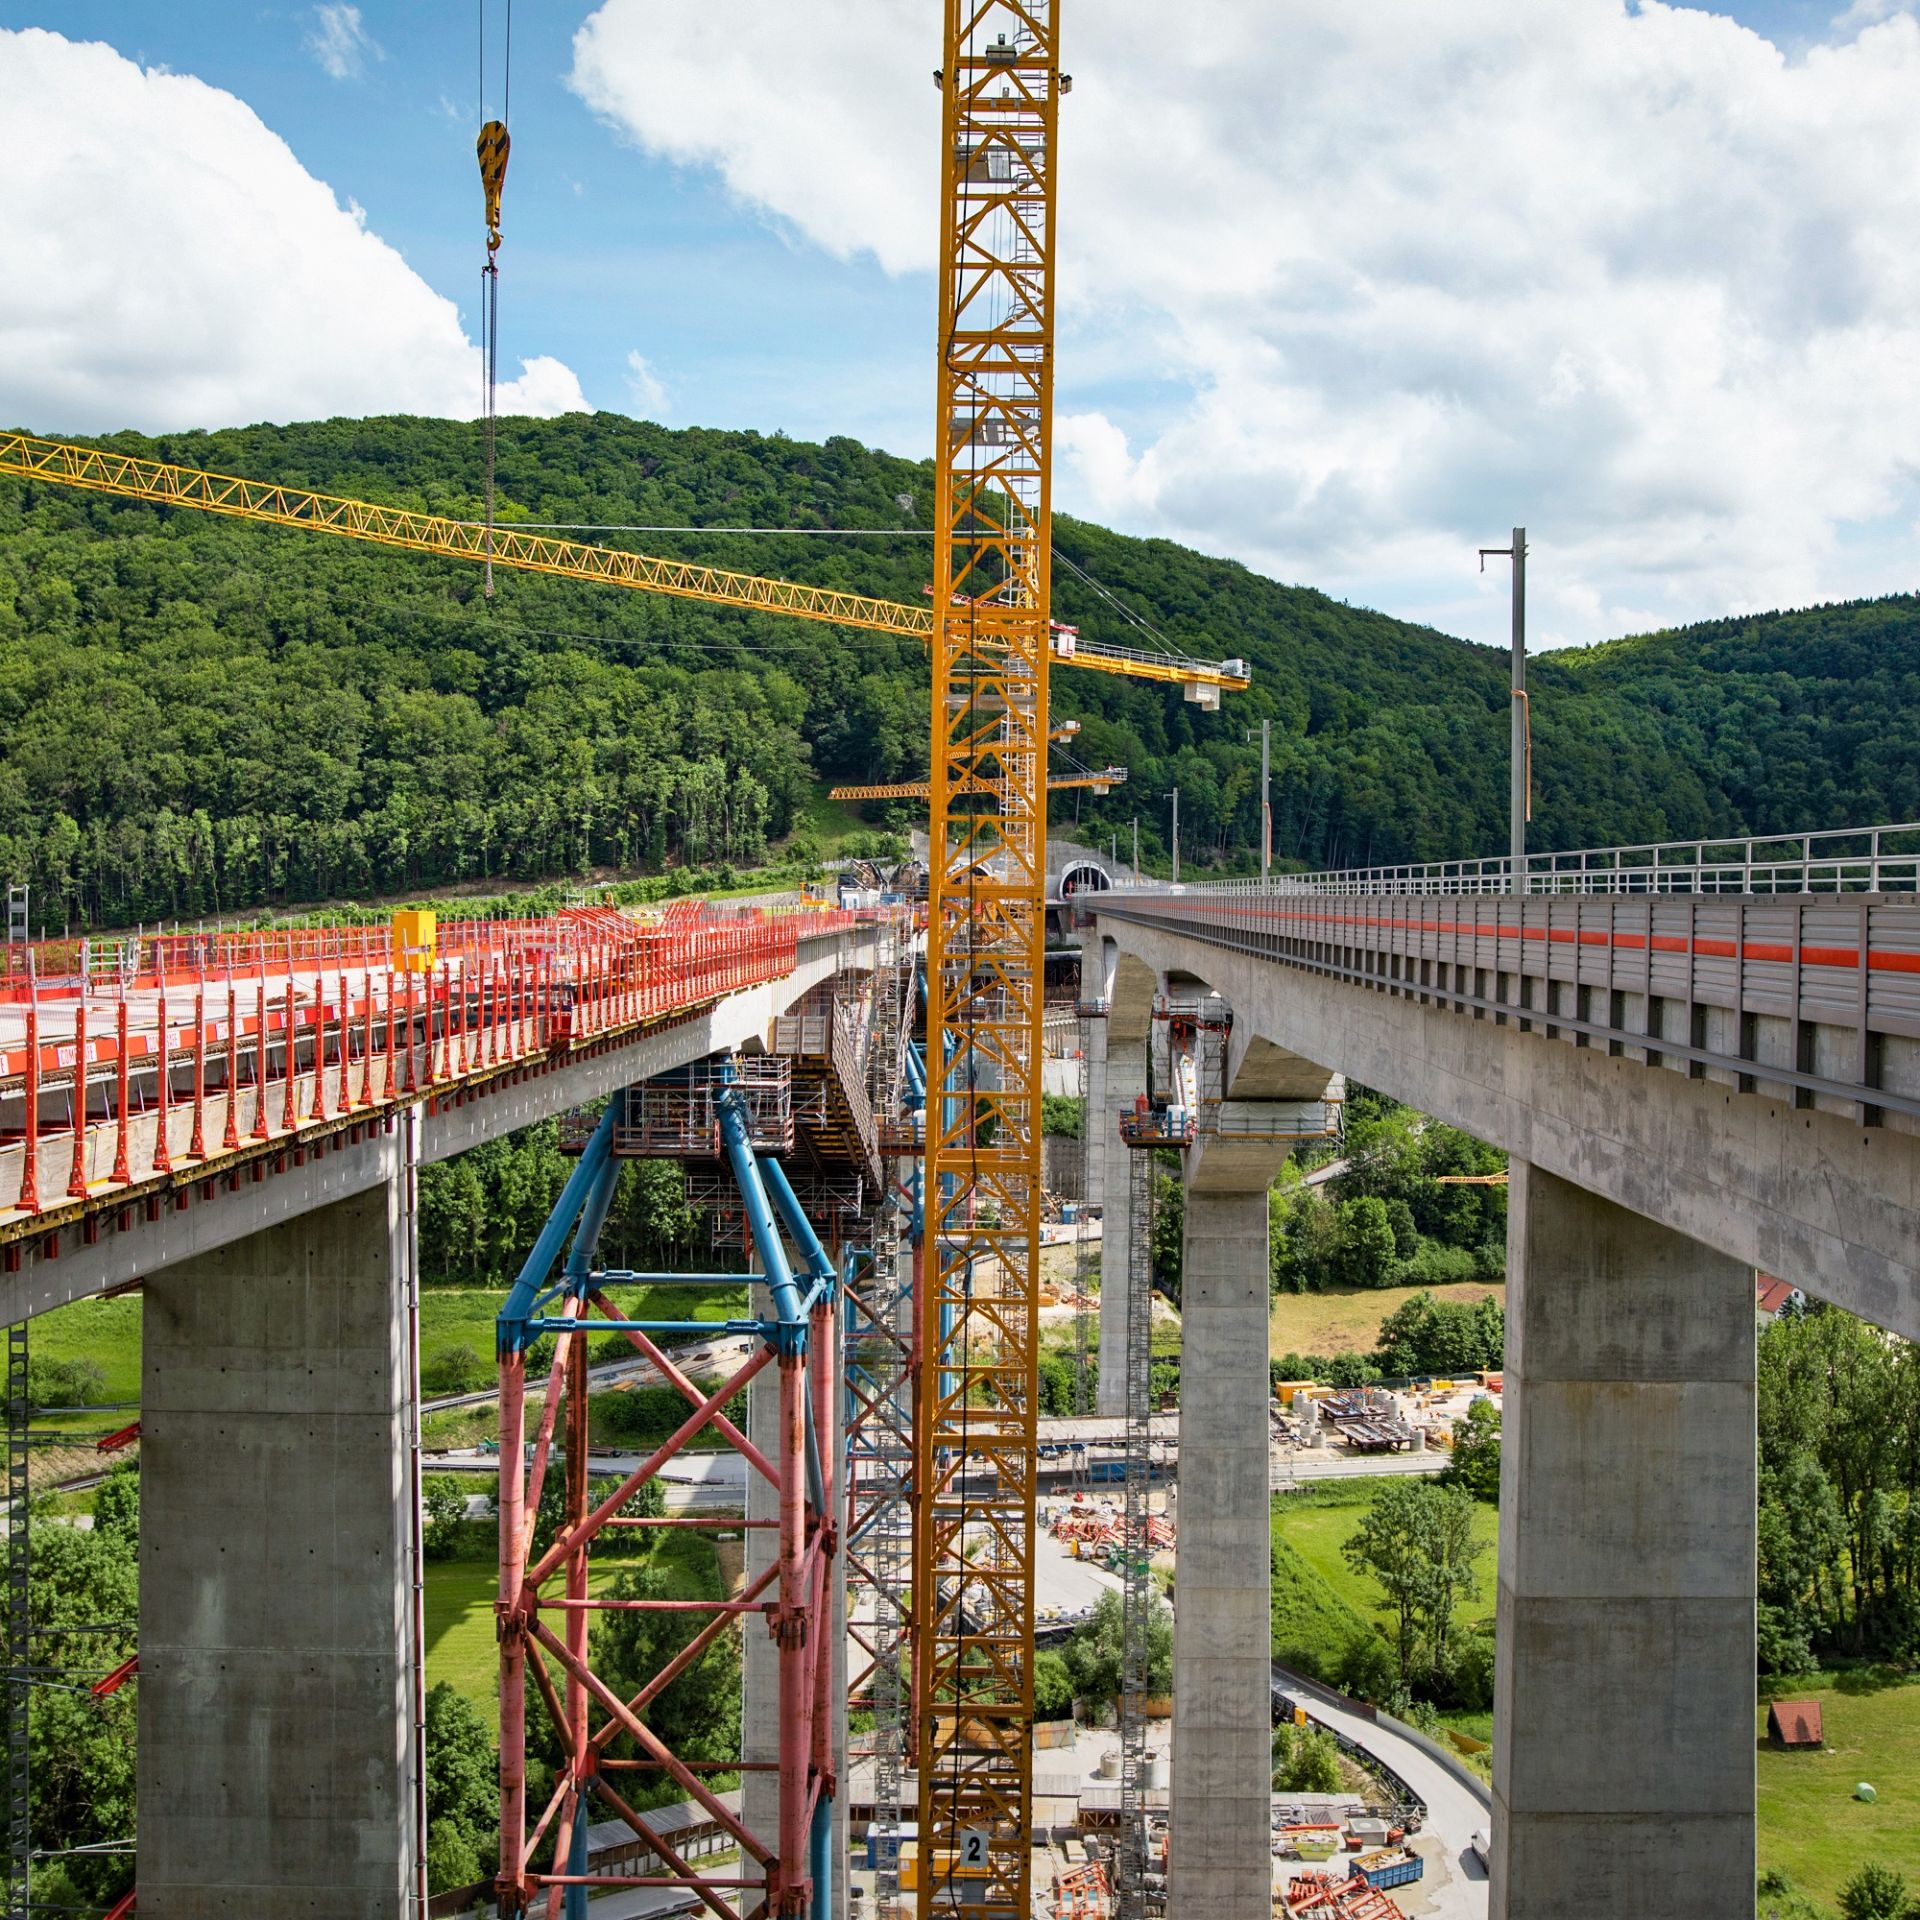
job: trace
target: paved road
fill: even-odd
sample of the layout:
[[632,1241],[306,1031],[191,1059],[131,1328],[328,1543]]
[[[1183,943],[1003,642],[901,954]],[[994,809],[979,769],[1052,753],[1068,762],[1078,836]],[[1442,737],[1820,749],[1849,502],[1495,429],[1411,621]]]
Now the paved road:
[[[732,1452],[707,1452],[683,1455],[659,1471],[669,1512],[695,1508],[741,1508],[746,1490],[746,1461]],[[429,1473],[498,1473],[499,1456],[472,1451],[425,1455],[422,1469]],[[592,1454],[589,1468],[595,1479],[608,1479],[629,1474],[642,1464],[644,1454]]]
[[1306,1704],[1310,1715],[1383,1761],[1411,1785],[1429,1811],[1418,1849],[1426,1860],[1425,1876],[1417,1886],[1395,1889],[1394,1896],[1410,1915],[1435,1920],[1488,1920],[1489,1890],[1485,1872],[1468,1848],[1472,1836],[1490,1825],[1489,1805],[1421,1746],[1390,1727],[1334,1703],[1326,1694],[1276,1676],[1275,1690],[1289,1692]]

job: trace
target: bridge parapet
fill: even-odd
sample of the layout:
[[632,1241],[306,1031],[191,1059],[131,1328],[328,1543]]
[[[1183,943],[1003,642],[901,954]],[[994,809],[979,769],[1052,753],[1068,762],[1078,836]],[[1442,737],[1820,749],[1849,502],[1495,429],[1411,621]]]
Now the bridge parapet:
[[1135,890],[1103,897],[1101,919],[1163,927],[1208,944],[1701,1078],[1906,1132],[1920,1126],[1920,897],[1874,895],[1575,894],[1528,896],[1329,893],[1229,882],[1180,892]]

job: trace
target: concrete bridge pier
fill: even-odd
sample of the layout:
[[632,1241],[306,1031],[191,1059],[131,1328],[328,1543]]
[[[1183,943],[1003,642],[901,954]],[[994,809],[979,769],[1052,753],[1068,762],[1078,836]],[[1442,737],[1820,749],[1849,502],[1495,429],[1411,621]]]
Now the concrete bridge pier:
[[153,1920],[384,1920],[408,1910],[415,1868],[409,1594],[411,1382],[405,1279],[411,1257],[398,1136],[379,1145],[393,1163],[385,1183],[153,1274],[143,1288],[139,1776],[139,1910]]
[[1703,1920],[1749,1920],[1754,1880],[1755,1339],[1751,1267],[1515,1158],[1511,1164],[1506,1389],[1502,1469],[1491,1920],[1584,1920],[1683,1908]]
[[1271,1692],[1267,1187],[1287,1149],[1280,1144],[1224,1180],[1210,1161],[1214,1148],[1196,1148],[1185,1203],[1182,1303],[1182,1382],[1176,1554],[1169,1920],[1236,1920],[1267,1911],[1270,1885]]
[[1147,1084],[1147,1042],[1116,1031],[1110,1019],[1099,1082],[1100,1099],[1096,1106],[1092,1073],[1084,1124],[1097,1128],[1093,1151],[1099,1156],[1103,1217],[1101,1246],[1096,1413],[1117,1418],[1126,1414],[1126,1327],[1129,1305],[1129,1254],[1132,1213],[1132,1155],[1120,1137],[1120,1116],[1131,1111]]

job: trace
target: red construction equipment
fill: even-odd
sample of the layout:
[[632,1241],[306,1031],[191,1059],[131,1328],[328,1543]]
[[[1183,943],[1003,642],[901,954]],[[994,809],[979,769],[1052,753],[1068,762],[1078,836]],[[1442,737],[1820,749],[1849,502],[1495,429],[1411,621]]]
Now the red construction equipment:
[[1093,1862],[1056,1874],[1051,1909],[1053,1920],[1106,1920],[1111,1889],[1104,1862]]
[[[620,1103],[608,1105],[499,1315],[500,1479],[498,1638],[500,1652],[501,1916],[515,1920],[537,1901],[548,1920],[587,1920],[589,1889],[667,1887],[692,1893],[717,1920],[817,1912],[814,1891],[831,1872],[834,1794],[832,1597],[845,1488],[833,1447],[840,1334],[840,1274],[798,1205],[778,1161],[754,1153],[746,1100],[729,1088],[714,1101],[724,1147],[742,1197],[772,1314],[755,1316],[752,1355],[718,1386],[693,1381],[657,1342],[663,1336],[711,1331],[708,1324],[631,1319],[611,1302],[618,1289],[654,1277],[596,1266],[596,1245],[622,1165],[612,1149]],[[712,1772],[766,1767],[725,1753],[675,1752],[650,1726],[649,1704],[734,1629],[770,1633],[778,1649],[777,1819],[757,1830],[707,1783]],[[737,1598],[673,1599],[595,1590],[590,1550],[621,1528],[722,1526],[770,1531],[778,1546]],[[671,1436],[609,1491],[589,1482],[588,1332],[618,1331],[688,1403],[686,1417]],[[726,1521],[628,1512],[629,1503],[702,1434],[720,1437],[766,1485],[774,1518]],[[684,1618],[698,1627],[634,1692],[612,1688],[597,1670],[589,1622],[626,1612]],[[697,1805],[737,1843],[738,1863],[703,1872],[634,1803],[663,1783]],[[623,1822],[659,1862],[651,1874],[594,1872],[586,1834],[594,1818]],[[728,1415],[729,1404],[763,1373],[778,1392],[777,1439],[763,1450]],[[528,1799],[529,1699],[542,1708],[560,1754],[544,1809]],[[556,1345],[537,1428],[528,1432],[527,1349],[547,1334]],[[537,1533],[541,1490],[551,1475],[565,1489],[550,1544]],[[738,1275],[676,1276],[678,1285],[737,1285]]]
[[1361,1873],[1339,1876],[1332,1873],[1311,1871],[1291,1876],[1283,1903],[1286,1914],[1301,1920],[1404,1920],[1402,1909],[1367,1882]]
[[[388,926],[252,931],[205,930],[0,948],[0,1100],[25,1116],[16,1137],[0,1140],[0,1241],[14,1241],[168,1184],[185,1193],[207,1168],[224,1172],[243,1159],[278,1156],[310,1130],[386,1120],[398,1106],[451,1093],[677,1016],[794,970],[799,940],[905,915],[905,909],[834,910],[809,916],[682,902],[662,918],[587,907],[547,917],[442,923],[429,967]],[[42,1101],[65,1094],[71,1117],[52,1132],[39,1119]]]
[[90,1685],[89,1692],[95,1699],[104,1699],[115,1693],[130,1680],[137,1676],[139,1663],[138,1656],[134,1655],[126,1659],[104,1676]]

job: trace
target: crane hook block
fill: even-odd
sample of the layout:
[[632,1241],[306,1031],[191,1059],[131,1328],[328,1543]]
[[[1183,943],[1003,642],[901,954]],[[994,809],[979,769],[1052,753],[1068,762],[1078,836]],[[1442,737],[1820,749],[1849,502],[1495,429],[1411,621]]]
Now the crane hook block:
[[491,257],[501,243],[500,222],[501,197],[511,142],[505,125],[498,121],[487,121],[477,137],[476,150],[485,198],[488,252]]

